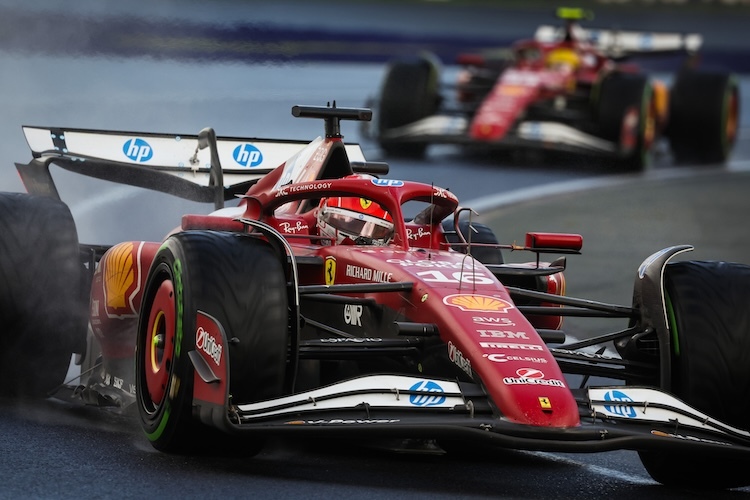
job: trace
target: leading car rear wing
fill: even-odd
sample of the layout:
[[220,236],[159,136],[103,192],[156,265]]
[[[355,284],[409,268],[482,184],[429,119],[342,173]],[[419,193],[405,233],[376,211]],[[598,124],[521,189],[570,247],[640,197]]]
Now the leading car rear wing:
[[[577,25],[572,27],[572,34],[577,40],[591,43],[595,48],[612,57],[621,57],[632,54],[642,54],[685,53],[692,54],[698,51],[702,44],[702,36],[697,34],[644,32],[617,30],[593,29],[584,29]],[[565,28],[547,25],[538,26],[534,39],[540,42],[547,43],[562,41],[566,35]]]
[[[49,170],[51,163],[70,171],[96,178],[163,192],[194,201],[212,203],[220,209],[225,201],[243,193],[260,178],[285,162],[310,143],[303,141],[244,138],[217,138],[212,128],[203,129],[198,135],[181,135],[23,126],[23,131],[34,158],[29,164],[15,164],[28,193],[60,198]],[[366,161],[358,144],[346,144],[346,152],[351,162]]]

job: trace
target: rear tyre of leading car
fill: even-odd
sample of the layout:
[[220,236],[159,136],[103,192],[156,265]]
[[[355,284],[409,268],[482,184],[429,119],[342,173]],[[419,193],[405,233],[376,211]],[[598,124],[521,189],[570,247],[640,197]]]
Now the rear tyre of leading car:
[[670,93],[670,107],[667,134],[675,161],[680,163],[719,164],[726,162],[736,141],[739,123],[739,88],[737,80],[734,76],[726,73],[685,70],[678,74]]
[[[690,261],[670,264],[665,269],[666,300],[672,338],[672,392],[693,407],[723,422],[744,430],[750,429],[750,371],[748,367],[750,357],[750,266],[723,262],[700,262]],[[750,461],[741,461],[734,458],[726,459],[706,454],[692,454],[648,451],[640,453],[641,460],[649,473],[654,479],[668,486],[710,488],[731,488],[750,484]]]
[[440,103],[439,88],[439,67],[432,56],[421,56],[415,59],[398,60],[391,63],[388,67],[381,87],[377,118],[377,132],[381,148],[389,155],[407,157],[423,157],[427,146],[426,142],[405,141],[397,135],[391,136],[393,129],[412,123],[435,113]]
[[0,395],[17,397],[45,397],[47,393],[63,383],[73,352],[82,352],[86,337],[88,293],[81,261],[76,228],[69,209],[63,202],[49,198],[17,193],[0,193],[0,303],[0,325],[3,348],[0,354]]
[[282,394],[286,364],[288,325],[286,280],[280,260],[268,244],[258,239],[234,233],[201,231],[180,233],[170,237],[158,252],[151,267],[144,294],[137,339],[136,364],[137,401],[142,428],[155,448],[168,452],[205,451],[206,436],[210,436],[211,446],[219,445],[223,450],[240,452],[246,455],[256,453],[262,444],[259,440],[224,440],[192,417],[194,369],[187,353],[196,349],[196,321],[199,312],[212,318],[222,327],[228,341],[229,391],[233,403],[240,404],[278,397]]

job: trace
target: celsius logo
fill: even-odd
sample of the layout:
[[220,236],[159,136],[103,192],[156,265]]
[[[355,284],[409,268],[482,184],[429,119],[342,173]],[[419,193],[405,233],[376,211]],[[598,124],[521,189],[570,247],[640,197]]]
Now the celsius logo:
[[145,162],[151,159],[153,155],[153,151],[150,145],[145,140],[138,138],[134,138],[125,142],[123,146],[123,153],[130,159],[136,162]]
[[409,399],[410,403],[416,406],[432,406],[439,405],[445,402],[446,398],[442,387],[433,381],[420,381],[408,389],[411,391],[418,391],[423,394],[412,394]]
[[245,167],[254,167],[260,165],[263,160],[263,155],[256,147],[250,144],[242,144],[233,149],[233,159],[239,164]]
[[[636,409],[631,405],[605,405],[604,407],[607,412],[629,418],[636,418]],[[628,396],[623,392],[618,390],[612,390],[606,392],[604,396],[605,401],[632,403],[633,399]]]

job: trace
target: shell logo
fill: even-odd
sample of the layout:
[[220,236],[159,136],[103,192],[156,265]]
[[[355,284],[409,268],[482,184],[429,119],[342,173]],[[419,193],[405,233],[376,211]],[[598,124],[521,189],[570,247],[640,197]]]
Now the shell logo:
[[510,302],[496,297],[481,295],[457,294],[446,296],[443,300],[444,304],[449,306],[456,307],[464,311],[499,312],[505,313],[514,307]]
[[126,302],[126,295],[128,290],[133,284],[135,280],[135,276],[133,262],[133,251],[134,245],[131,243],[126,243],[113,247],[107,256],[104,280],[106,295],[106,304],[108,308],[112,308],[119,309],[127,307]]

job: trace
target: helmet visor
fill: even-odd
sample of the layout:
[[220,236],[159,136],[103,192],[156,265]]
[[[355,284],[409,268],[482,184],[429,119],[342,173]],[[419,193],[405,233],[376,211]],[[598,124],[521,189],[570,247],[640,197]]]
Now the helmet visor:
[[361,236],[375,240],[382,240],[386,242],[391,238],[393,231],[393,223],[373,216],[335,207],[326,207],[320,216],[321,220],[352,239]]

